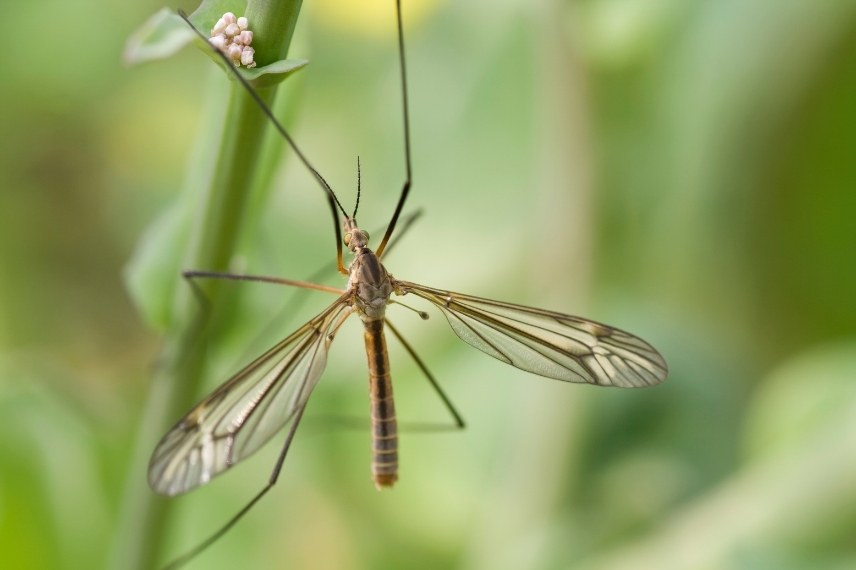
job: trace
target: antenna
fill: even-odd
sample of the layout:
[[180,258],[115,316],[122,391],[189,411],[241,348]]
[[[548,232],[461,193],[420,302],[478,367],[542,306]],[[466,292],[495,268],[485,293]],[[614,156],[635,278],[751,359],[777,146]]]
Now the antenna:
[[352,214],[351,218],[356,219],[356,216],[359,204],[360,199],[361,187],[360,164],[360,159],[357,155],[357,192],[356,203],[353,214]]
[[375,253],[380,257],[391,237],[408,195],[412,181],[409,116],[409,108],[407,90],[407,83],[401,5],[401,0],[396,0],[396,4],[398,39],[400,71],[401,79],[403,110],[403,118],[405,157],[406,177],[399,200],[394,211],[393,216],[381,241]]

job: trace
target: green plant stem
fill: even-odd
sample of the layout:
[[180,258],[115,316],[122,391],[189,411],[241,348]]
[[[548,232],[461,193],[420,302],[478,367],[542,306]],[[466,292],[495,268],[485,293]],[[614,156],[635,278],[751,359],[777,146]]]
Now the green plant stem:
[[[145,410],[132,459],[117,531],[117,535],[109,566],[117,569],[148,570],[165,561],[162,552],[172,501],[152,494],[145,481],[149,457],[157,441],[170,426],[187,411],[198,397],[203,376],[206,335],[200,334],[200,326],[205,320],[205,308],[187,286],[176,287],[171,324],[164,340],[164,347]],[[249,193],[267,122],[263,115],[237,82],[232,82],[223,129],[209,186],[184,190],[200,194],[185,258],[190,269],[227,270],[239,238],[244,210],[250,199]],[[252,24],[257,61],[262,65],[271,61],[285,59],[301,5],[301,0],[250,0],[245,14]],[[220,291],[216,279],[199,284],[209,304],[216,305]],[[261,96],[268,104],[274,99],[275,87],[258,90]]]

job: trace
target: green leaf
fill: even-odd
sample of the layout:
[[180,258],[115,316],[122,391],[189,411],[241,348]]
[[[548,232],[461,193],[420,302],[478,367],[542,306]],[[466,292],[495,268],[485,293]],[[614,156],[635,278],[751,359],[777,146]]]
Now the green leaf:
[[167,8],[163,8],[146,21],[141,27],[130,36],[126,44],[123,58],[126,64],[131,65],[167,58],[178,52],[182,48],[193,40],[195,35],[178,15]]
[[748,411],[745,430],[747,452],[753,457],[794,452],[804,447],[820,433],[836,431],[836,426],[844,425],[856,407],[856,395],[853,390],[853,380],[856,376],[856,341],[848,340],[819,346],[800,353],[778,366],[760,386]]
[[[304,59],[287,59],[285,60],[279,60],[267,65],[250,69],[246,69],[242,68],[238,70],[255,88],[259,88],[270,87],[281,82],[292,73],[306,66],[309,62]],[[216,58],[221,63],[221,67],[226,65],[218,58]]]
[[138,311],[147,323],[155,329],[162,332],[166,330],[172,318],[172,302],[174,291],[181,270],[182,258],[188,236],[189,226],[188,217],[190,211],[178,200],[165,211],[145,231],[124,271],[124,278],[127,289]]

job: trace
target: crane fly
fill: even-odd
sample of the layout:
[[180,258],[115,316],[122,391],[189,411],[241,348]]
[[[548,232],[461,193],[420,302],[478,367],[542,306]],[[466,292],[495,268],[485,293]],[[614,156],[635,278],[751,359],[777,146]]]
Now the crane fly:
[[[390,274],[381,261],[412,185],[406,72],[400,0],[396,1],[403,108],[406,178],[396,208],[376,251],[369,248],[369,235],[358,227],[359,181],[355,211],[348,216],[330,186],[306,158],[255,91],[222,53],[215,50],[324,190],[333,215],[336,234],[338,270],[349,277],[345,290],[287,279],[200,271],[185,272],[189,278],[219,278],[271,282],[332,292],[340,295],[329,307],[239,371],[190,410],[161,440],[150,459],[149,482],[154,491],[171,497],[201,486],[255,452],[282,428],[289,426],[287,437],[267,486],[219,531],[177,562],[183,563],[221,536],[273,486],[310,396],[324,371],[330,346],[344,321],[354,314],[362,321],[369,376],[372,436],[372,480],[379,489],[393,486],[398,477],[398,436],[385,331],[386,326],[399,336],[387,319],[386,310],[396,297],[414,295],[439,308],[460,340],[509,365],[548,378],[600,386],[643,387],[658,384],[667,376],[667,366],[661,355],[647,342],[619,329],[576,316],[472,296],[397,279]],[[349,267],[344,268],[342,244],[354,255]]]

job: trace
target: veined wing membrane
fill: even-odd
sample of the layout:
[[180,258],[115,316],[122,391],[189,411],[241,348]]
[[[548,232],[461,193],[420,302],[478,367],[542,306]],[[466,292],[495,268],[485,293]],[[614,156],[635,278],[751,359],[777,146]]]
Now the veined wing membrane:
[[291,420],[296,412],[307,400],[325,367],[330,335],[344,311],[351,311],[346,293],[319,315],[245,367],[198,404],[164,436],[153,453],[149,466],[149,484],[156,492],[171,496],[183,493],[205,483],[255,451]]
[[571,382],[588,383],[605,386],[642,387],[657,384],[667,377],[667,366],[661,355],[642,339],[618,329],[579,317],[435,289],[410,282],[396,281],[397,288],[403,294],[412,293],[429,301],[441,309],[458,337],[472,346],[512,366],[543,376]]

